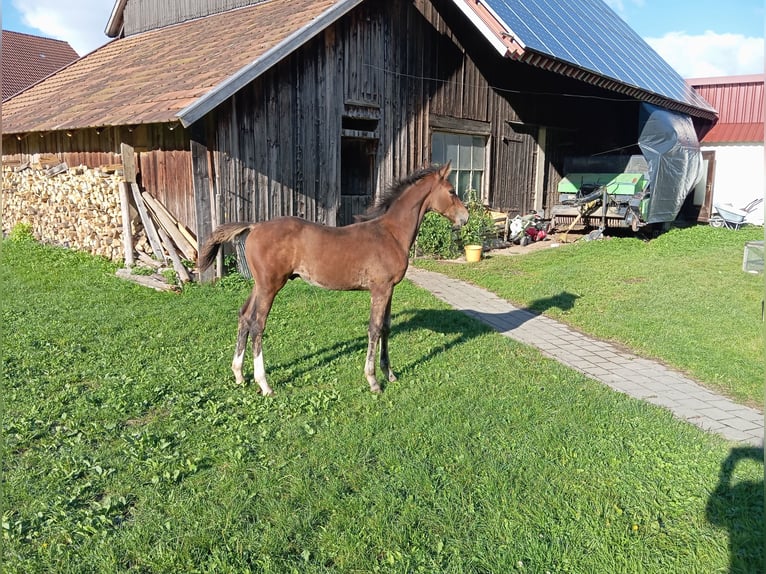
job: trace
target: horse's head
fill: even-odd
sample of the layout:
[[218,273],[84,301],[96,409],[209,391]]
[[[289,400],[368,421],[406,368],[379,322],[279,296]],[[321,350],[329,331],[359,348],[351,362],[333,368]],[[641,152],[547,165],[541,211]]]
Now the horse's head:
[[427,203],[427,210],[435,211],[448,219],[458,228],[467,222],[469,215],[468,211],[460,199],[457,195],[453,186],[448,179],[449,174],[451,171],[451,162],[448,162],[433,174],[436,180],[431,189]]

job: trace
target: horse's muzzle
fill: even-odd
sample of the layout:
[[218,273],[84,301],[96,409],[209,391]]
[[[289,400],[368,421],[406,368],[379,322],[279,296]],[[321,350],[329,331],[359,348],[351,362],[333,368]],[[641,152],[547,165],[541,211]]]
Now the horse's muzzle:
[[468,220],[469,216],[468,211],[464,209],[462,211],[458,212],[452,220],[453,224],[453,228],[459,228],[466,224]]

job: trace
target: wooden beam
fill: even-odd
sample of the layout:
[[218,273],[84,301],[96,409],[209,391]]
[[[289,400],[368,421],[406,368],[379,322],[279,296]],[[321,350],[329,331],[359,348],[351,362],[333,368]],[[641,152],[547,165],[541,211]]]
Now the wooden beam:
[[128,186],[127,182],[121,182],[119,186],[120,194],[123,241],[124,258],[126,267],[132,267],[135,263],[133,250],[132,235],[130,212],[130,204]]
[[543,125],[538,128],[538,136],[536,140],[537,149],[535,169],[534,210],[541,214],[544,206],[544,186],[546,166],[546,145],[547,129]]
[[137,275],[133,275],[129,269],[119,269],[115,272],[117,276],[123,279],[131,281],[140,285],[160,291],[174,291],[176,287],[151,276]]
[[137,183],[137,174],[135,158],[135,152],[133,147],[125,143],[121,143],[121,152],[124,180],[129,183]]
[[142,221],[148,240],[155,256],[159,260],[164,261],[165,257],[157,231],[151,218],[148,213],[139,189],[137,183],[131,183],[130,185],[135,203]]
[[[197,139],[193,134],[190,142],[192,161],[192,169],[193,191],[196,215],[196,232],[198,244],[203,245],[213,232],[213,219],[212,214],[213,210],[210,181],[208,158],[208,150],[202,139],[201,134],[197,133]],[[212,267],[199,273],[200,282],[212,282],[215,278],[215,271]]]
[[177,222],[161,203],[157,200],[148,192],[143,192],[142,196],[149,208],[156,218],[159,224],[158,229],[164,229],[178,248],[182,253],[186,259],[195,260],[197,255],[196,250],[188,241],[185,236],[178,227]]
[[186,283],[190,281],[190,277],[187,270],[183,265],[169,237],[162,227],[158,227],[158,232],[163,243],[168,253],[169,257],[181,283]]

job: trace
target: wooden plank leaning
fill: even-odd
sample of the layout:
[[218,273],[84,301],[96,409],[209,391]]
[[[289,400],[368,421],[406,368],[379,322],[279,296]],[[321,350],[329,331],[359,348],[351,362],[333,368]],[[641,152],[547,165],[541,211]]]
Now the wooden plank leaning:
[[158,260],[165,261],[165,255],[154,223],[147,210],[137,184],[132,182],[130,185],[135,203],[138,210],[151,247],[155,256]]
[[160,226],[157,230],[166,249],[174,269],[176,272],[181,283],[186,283],[190,281],[190,277],[187,270],[183,265],[173,244],[164,229]]
[[167,233],[186,259],[193,261],[197,258],[196,248],[188,241],[186,237],[179,228],[179,224],[163,205],[148,192],[144,191],[142,196],[150,210],[157,220],[159,227],[163,228]]
[[133,250],[132,233],[130,217],[130,203],[128,189],[128,184],[121,181],[119,186],[120,190],[121,213],[122,221],[123,245],[125,264],[126,267],[132,267],[135,263]]

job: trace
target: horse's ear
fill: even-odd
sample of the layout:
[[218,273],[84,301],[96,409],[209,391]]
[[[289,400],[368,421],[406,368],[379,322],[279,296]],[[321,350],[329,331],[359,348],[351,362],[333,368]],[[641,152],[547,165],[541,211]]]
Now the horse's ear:
[[440,177],[444,179],[446,179],[450,173],[451,171],[451,160],[448,160],[446,164],[439,170]]

